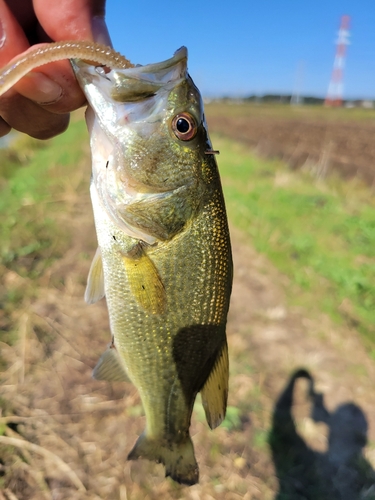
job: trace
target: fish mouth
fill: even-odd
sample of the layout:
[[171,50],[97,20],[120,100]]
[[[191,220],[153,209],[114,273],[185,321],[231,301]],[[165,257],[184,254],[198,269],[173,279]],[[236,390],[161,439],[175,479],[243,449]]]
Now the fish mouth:
[[182,63],[186,63],[188,55],[187,47],[182,46],[182,47],[175,51],[174,55],[168,59],[159,63],[155,63],[144,65],[138,65],[132,68],[122,70],[128,77],[139,78],[139,75],[143,75],[142,78],[147,79],[156,83],[165,83],[172,79],[184,76],[178,74],[179,66]]
[[176,51],[172,57],[162,62],[143,65],[125,69],[105,68],[101,66],[96,67],[86,63],[79,59],[72,59],[71,63],[76,76],[90,101],[91,85],[99,86],[108,99],[117,102],[130,103],[144,100],[154,95],[161,89],[169,90],[185,78],[187,73],[187,47],[182,47]]

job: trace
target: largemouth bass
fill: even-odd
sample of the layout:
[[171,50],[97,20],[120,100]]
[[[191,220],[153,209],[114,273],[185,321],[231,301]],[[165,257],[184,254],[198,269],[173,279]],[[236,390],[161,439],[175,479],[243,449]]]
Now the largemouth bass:
[[[99,248],[90,269],[85,297],[88,303],[95,302],[106,295],[113,341],[94,369],[94,378],[110,380],[122,380],[128,377],[138,389],[146,416],[146,428],[129,454],[128,459],[146,458],[165,464],[166,475],[179,482],[190,485],[198,482],[199,472],[189,431],[192,410],[196,396],[200,391],[209,427],[214,428],[225,418],[228,388],[228,355],[225,329],[232,282],[232,264],[230,242],[225,208],[219,175],[204,116],[201,95],[187,72],[187,51],[182,47],[172,58],[161,63],[124,69],[96,67],[79,59],[72,60],[73,69],[90,105],[86,115],[90,135],[93,174],[90,188]],[[84,55],[85,59],[96,60],[93,56]]]

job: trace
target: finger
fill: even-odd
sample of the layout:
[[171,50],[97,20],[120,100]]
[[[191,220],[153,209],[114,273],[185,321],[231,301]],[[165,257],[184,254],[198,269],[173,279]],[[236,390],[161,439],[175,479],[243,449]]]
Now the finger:
[[[40,68],[20,81],[6,96],[6,102],[4,97],[0,98],[0,114],[9,125],[3,123],[0,129],[0,133],[6,133],[10,126],[39,138],[47,138],[63,131],[67,127],[68,119],[65,113],[78,108],[84,103],[85,99],[75,79],[68,62],[63,60]],[[35,0],[34,4],[40,18],[41,28],[47,33],[50,38],[57,40],[65,39],[96,38],[101,35],[106,44],[110,42],[104,21],[104,0],[64,0],[52,3],[48,0]],[[0,65],[4,65],[14,56],[24,51],[28,46],[28,41],[22,29],[3,0],[0,0],[0,20],[3,30],[0,29]],[[12,0],[13,10],[18,15],[16,3],[28,5],[31,0]],[[36,106],[14,93],[14,89],[37,103],[41,103],[41,106]],[[21,23],[36,23],[26,16]],[[62,113],[62,116],[54,116],[54,113]]]
[[25,31],[35,22],[36,18],[33,7],[32,0],[5,0],[4,2],[12,13],[15,19],[17,19],[18,24],[22,27],[23,31]]
[[[69,123],[69,114],[59,114],[51,113],[16,92],[10,91],[1,98],[1,107],[0,111],[4,122],[9,126],[19,131],[27,134],[38,139],[47,139],[52,137],[65,131]],[[0,135],[2,130],[6,132],[6,127],[0,123]]]
[[[105,10],[105,0],[67,0],[52,2],[48,0],[34,0],[33,4],[38,21],[48,36],[54,41],[78,39],[96,40],[107,45],[111,44],[104,18]],[[68,61],[60,61],[42,67],[37,70],[57,83],[62,89],[62,97],[55,101],[51,99],[48,103],[48,111],[59,113],[69,112],[82,106],[85,102],[85,98],[78,84]],[[19,90],[24,95],[42,104],[47,103],[29,92],[24,87]]]
[[[13,100],[14,104],[13,109],[8,106],[9,100],[15,98],[15,91],[19,91],[27,97],[35,101],[41,101],[45,103],[52,102],[56,102],[63,94],[63,90],[58,82],[54,82],[45,75],[39,73],[22,79],[7,95],[0,98],[0,116],[12,126],[13,123],[22,123],[23,119],[23,109],[25,104],[25,100]],[[29,45],[23,30],[4,1],[0,0],[0,28],[1,33],[0,40],[0,67],[6,64],[16,56],[28,49]],[[85,101],[79,89],[76,92],[74,105],[78,107]],[[28,126],[26,122],[24,126],[18,125],[14,126],[19,130],[28,132]],[[41,123],[45,122],[45,117],[50,113],[42,113]],[[16,103],[22,102],[22,109],[18,109]],[[39,113],[39,107],[34,106],[34,112]],[[35,135],[34,127],[30,124],[32,127],[32,134]],[[41,135],[45,135],[45,131],[41,130]],[[64,113],[64,107],[59,110]],[[52,129],[56,128],[52,122]],[[36,122],[40,122],[37,116]],[[6,111],[7,117],[3,116]],[[69,103],[65,107],[69,107]],[[1,128],[5,131],[4,127]]]
[[[69,61],[64,60],[48,64],[37,68],[24,77],[16,84],[13,87],[17,92],[33,101],[50,112],[57,113],[68,113],[84,105],[86,101],[85,97],[72,72]],[[28,49],[32,51],[35,47]]]
[[11,128],[1,117],[0,120],[0,137],[2,137],[6,135],[10,132]]
[[[48,36],[54,40],[73,39],[94,39],[93,26],[98,30],[98,25],[102,24],[101,33],[107,33],[104,21],[104,0],[62,0],[58,2],[52,2],[44,0],[36,0],[34,4],[35,12],[39,17],[39,22]],[[48,112],[59,113],[66,113],[79,108],[86,102],[85,98],[75,78],[68,61],[59,61],[36,69],[33,73],[37,73],[24,78],[18,83],[14,87],[19,93],[46,108]],[[15,56],[24,51],[28,48],[28,42],[23,31],[4,0],[0,0],[0,19],[3,23],[6,42],[0,52],[0,65],[4,65]],[[36,17],[28,13],[30,0],[12,0],[11,4],[14,13],[19,17],[22,4],[26,10],[21,16],[24,27],[37,23]]]
[[11,12],[9,8],[3,0],[0,0],[0,24],[1,38],[2,42],[0,48],[0,66],[6,65],[12,58],[21,53],[29,47],[29,44],[22,28]]
[[50,0],[34,0],[33,2],[36,15],[41,25],[50,38],[56,41],[74,39],[82,39],[91,40],[108,45],[112,45],[110,39],[104,18],[105,14],[105,0],[68,0],[51,2]]

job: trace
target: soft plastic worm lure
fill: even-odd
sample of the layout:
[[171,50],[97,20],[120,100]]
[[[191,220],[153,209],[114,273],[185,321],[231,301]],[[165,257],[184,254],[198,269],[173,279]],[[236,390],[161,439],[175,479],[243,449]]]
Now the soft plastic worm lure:
[[62,41],[39,46],[23,55],[3,68],[0,72],[0,95],[4,94],[24,76],[33,69],[51,62],[66,59],[82,59],[94,65],[103,65],[110,68],[123,69],[135,67],[130,61],[120,54],[107,46],[87,41]]

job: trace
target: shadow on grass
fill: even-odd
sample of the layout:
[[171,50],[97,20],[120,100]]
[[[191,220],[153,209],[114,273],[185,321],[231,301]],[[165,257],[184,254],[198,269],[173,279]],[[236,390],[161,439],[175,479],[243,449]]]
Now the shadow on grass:
[[[315,392],[313,376],[303,368],[293,374],[275,405],[269,441],[279,483],[279,490],[274,500],[375,500],[375,473],[370,464],[363,455],[363,450],[367,442],[368,425],[363,411],[354,403],[345,403],[339,406],[331,414],[325,407],[323,395]],[[311,413],[312,421],[326,423],[329,433],[327,450],[324,454],[312,450],[298,433],[292,413],[294,388],[296,381],[301,378],[307,379],[309,387],[308,396],[312,406]]]

